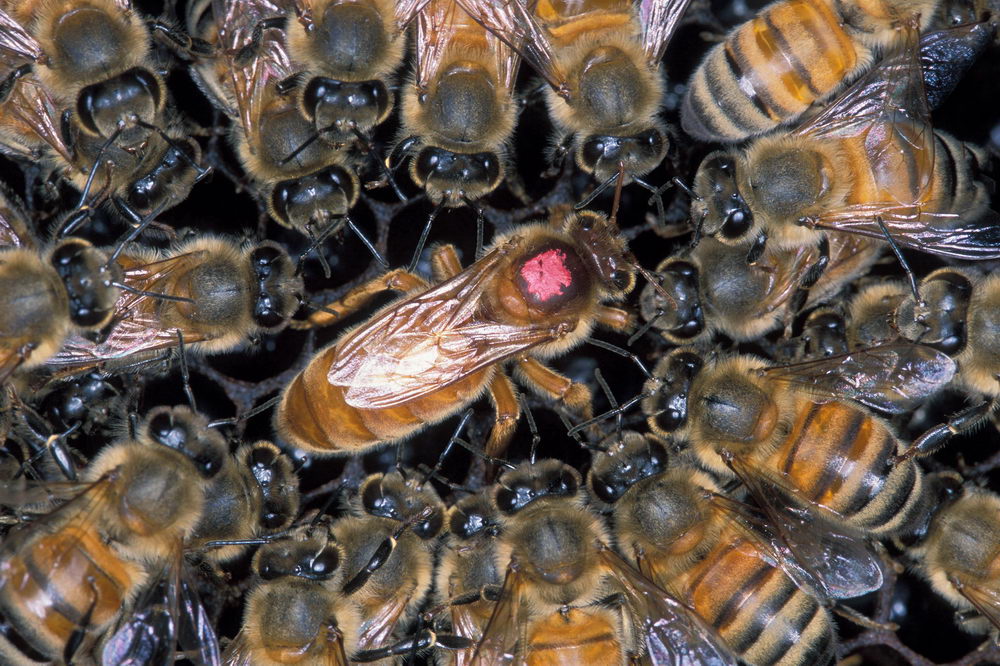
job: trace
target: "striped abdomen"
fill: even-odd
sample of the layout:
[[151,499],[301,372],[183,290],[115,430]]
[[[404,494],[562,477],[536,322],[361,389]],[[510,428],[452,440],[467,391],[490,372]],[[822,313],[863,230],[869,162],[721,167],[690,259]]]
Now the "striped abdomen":
[[842,27],[839,15],[825,0],[783,0],[771,5],[755,18],[743,24],[710,51],[691,79],[682,107],[682,125],[687,133],[701,140],[735,142],[766,131],[798,117],[814,103],[830,96],[868,61],[868,49],[856,43]]
[[[80,525],[70,524],[53,534],[48,534],[35,539],[0,563],[0,605],[7,620],[25,643],[50,658],[61,656],[68,641],[77,631],[92,630],[105,626],[115,619],[136,586],[141,583],[143,574],[136,565],[121,560],[95,531]],[[84,627],[84,620],[89,611],[90,621]]]
[[470,374],[447,386],[398,406],[374,409],[360,408],[347,404],[344,387],[329,383],[327,375],[339,349],[334,345],[316,355],[305,369],[294,378],[286,389],[276,414],[276,425],[281,435],[297,446],[332,452],[349,452],[353,449],[396,440],[408,436],[426,425],[437,422],[458,410],[480,395],[492,376],[495,366]]
[[900,532],[909,524],[920,504],[922,478],[916,464],[910,461],[894,466],[889,459],[897,453],[898,440],[885,424],[861,408],[842,402],[815,403],[807,397],[797,397],[796,402],[796,419],[788,436],[771,456],[760,462],[764,469],[779,473],[809,500],[833,510],[853,526],[875,536],[884,537]]
[[832,657],[834,638],[832,625],[828,613],[815,599],[799,589],[780,567],[772,566],[763,560],[755,544],[740,532],[740,528],[731,526],[724,531],[715,547],[674,580],[674,586],[706,622],[716,628],[732,650],[748,663],[758,666],[828,663]]
[[606,612],[572,608],[567,613],[553,612],[543,619],[531,622],[527,632],[527,649],[524,657],[528,666],[547,666],[583,664],[599,664],[603,666],[623,665],[625,653],[612,619]]

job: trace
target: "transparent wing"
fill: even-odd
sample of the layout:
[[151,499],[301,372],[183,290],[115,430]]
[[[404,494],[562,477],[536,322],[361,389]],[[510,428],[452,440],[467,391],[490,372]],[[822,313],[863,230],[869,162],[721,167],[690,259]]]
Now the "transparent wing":
[[394,21],[398,32],[403,32],[419,13],[424,10],[430,0],[396,0],[395,4]]
[[674,666],[735,666],[740,663],[714,628],[710,626],[688,607],[657,586],[604,544],[598,544],[601,561],[621,585],[634,616],[641,623],[640,630],[644,631],[647,650],[652,663]]
[[949,580],[956,588],[972,605],[984,617],[995,627],[1000,629],[1000,595],[997,591],[964,582],[952,575]]
[[488,3],[476,0],[458,0],[459,4],[478,22],[514,51],[519,53],[556,91],[564,92],[566,88],[567,75],[560,67],[547,30],[538,24],[528,5],[528,0],[494,0]]
[[242,629],[229,644],[222,656],[223,662],[227,666],[252,666],[252,652]]
[[642,37],[643,48],[647,61],[655,65],[660,62],[669,42],[691,0],[641,0],[640,15],[643,30]]
[[436,77],[444,55],[455,31],[456,17],[462,11],[453,0],[431,0],[417,16],[416,79],[418,88],[425,91]]
[[959,213],[937,213],[925,211],[917,204],[901,205],[891,202],[852,205],[829,211],[815,218],[814,227],[840,232],[852,233],[885,241],[885,234],[879,224],[880,220],[897,245],[941,256],[970,261],[1000,259],[1000,216],[990,209],[973,221],[963,222]]
[[[72,152],[66,145],[59,130],[60,115],[54,100],[49,92],[32,74],[16,81],[8,99],[0,108],[0,124],[7,130],[2,141],[9,151],[26,160],[32,160],[38,157],[33,153],[39,145],[33,137],[55,152],[68,164],[74,164]],[[17,137],[25,137],[18,142]]]
[[925,345],[899,342],[811,360],[761,369],[759,373],[771,380],[794,384],[820,397],[854,400],[864,405],[889,413],[905,413],[952,382],[957,367],[954,360],[945,354]]
[[517,647],[525,643],[525,628],[522,616],[522,598],[525,582],[517,566],[512,562],[507,569],[499,598],[495,604],[492,614],[483,632],[483,636],[476,648],[471,661],[472,666],[521,665],[526,664],[525,654]]
[[411,598],[409,595],[405,596],[399,595],[383,603],[373,615],[365,620],[364,628],[359,636],[358,645],[358,650],[365,650],[378,648],[384,646],[392,634],[404,610]]
[[29,231],[29,224],[27,214],[23,207],[9,196],[5,196],[6,190],[0,187],[0,248],[25,248],[36,249],[36,245],[32,236]]
[[0,60],[5,66],[2,76],[6,76],[10,69],[21,65],[39,61],[44,55],[42,48],[36,39],[32,36],[7,12],[0,10]]
[[559,336],[565,325],[514,326],[483,320],[479,307],[482,294],[504,254],[503,249],[497,249],[458,275],[416,296],[391,307],[345,337],[339,344],[335,360],[328,373],[330,384],[346,387],[345,397],[348,404],[362,408],[380,408],[398,405],[438,390],[475,372]]
[[764,512],[769,526],[774,530],[773,546],[785,571],[802,587],[813,590],[827,598],[852,598],[877,590],[882,586],[883,574],[878,556],[863,535],[849,527],[830,510],[800,496],[798,492],[771,474],[766,474],[751,469],[738,457],[730,461],[731,467]]

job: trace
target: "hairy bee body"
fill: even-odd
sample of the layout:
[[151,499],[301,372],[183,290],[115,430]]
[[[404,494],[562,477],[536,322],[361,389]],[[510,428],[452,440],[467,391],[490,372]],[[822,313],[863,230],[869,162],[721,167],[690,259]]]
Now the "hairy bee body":
[[713,48],[693,75],[682,106],[682,125],[687,133],[701,140],[737,142],[798,118],[814,104],[826,99],[871,64],[877,51],[892,44],[897,37],[895,29],[901,19],[919,14],[925,27],[933,17],[938,0],[780,0],[769,5],[757,16],[736,28],[724,41]]

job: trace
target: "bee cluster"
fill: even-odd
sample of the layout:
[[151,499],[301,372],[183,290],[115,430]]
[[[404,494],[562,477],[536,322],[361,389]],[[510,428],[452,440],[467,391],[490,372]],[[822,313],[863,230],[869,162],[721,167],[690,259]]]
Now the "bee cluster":
[[0,428],[0,663],[339,663],[1000,664],[1000,420],[1000,223],[991,167],[999,151],[997,6],[985,0],[365,0],[0,0]]

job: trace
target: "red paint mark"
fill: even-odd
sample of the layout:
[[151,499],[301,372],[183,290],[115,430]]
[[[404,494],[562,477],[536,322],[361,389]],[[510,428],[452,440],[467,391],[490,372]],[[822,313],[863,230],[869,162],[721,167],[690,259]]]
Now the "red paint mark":
[[566,255],[564,251],[559,249],[550,249],[525,262],[520,271],[521,277],[524,281],[530,294],[539,301],[546,301],[555,296],[563,294],[566,287],[572,286],[572,276],[566,265]]

